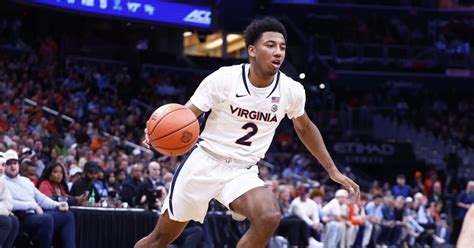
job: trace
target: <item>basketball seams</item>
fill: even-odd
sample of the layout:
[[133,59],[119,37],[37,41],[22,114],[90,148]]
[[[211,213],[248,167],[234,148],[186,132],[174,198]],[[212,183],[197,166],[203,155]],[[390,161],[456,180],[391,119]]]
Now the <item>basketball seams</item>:
[[[176,111],[187,108],[185,107],[179,107],[181,108],[177,108],[170,111],[163,115],[155,124],[152,130],[148,132],[148,135],[152,134],[158,124],[166,117],[170,114]],[[154,140],[156,140],[155,138]]]
[[187,124],[183,126],[179,127],[179,129],[173,131],[167,134],[162,136],[149,141],[150,143],[157,140],[165,138],[177,132],[190,126],[196,122],[198,122],[199,123],[197,119],[194,120]]
[[185,145],[180,147],[175,148],[161,147],[163,146],[154,145],[154,147],[163,149],[170,150],[170,151],[182,149],[190,145],[189,144],[189,143]]

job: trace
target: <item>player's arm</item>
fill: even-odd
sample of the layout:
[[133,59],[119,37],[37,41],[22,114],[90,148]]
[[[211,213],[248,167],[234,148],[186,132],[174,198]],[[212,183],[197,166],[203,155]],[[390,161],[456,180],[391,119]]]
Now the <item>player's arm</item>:
[[204,112],[197,107],[189,101],[184,105],[187,107],[195,114],[198,119]]
[[461,247],[459,248],[466,247],[471,247],[474,242],[474,205],[471,205],[464,219],[464,223],[463,223],[461,232],[458,239],[456,248],[457,247]]
[[317,158],[320,163],[328,173],[331,179],[336,182],[344,186],[348,191],[356,194],[358,199],[360,195],[360,190],[358,185],[352,180],[341,173],[337,168],[335,164],[330,156],[324,143],[323,139],[319,130],[315,124],[311,121],[306,113],[296,118],[292,118],[293,122],[294,128],[299,138],[310,152]]

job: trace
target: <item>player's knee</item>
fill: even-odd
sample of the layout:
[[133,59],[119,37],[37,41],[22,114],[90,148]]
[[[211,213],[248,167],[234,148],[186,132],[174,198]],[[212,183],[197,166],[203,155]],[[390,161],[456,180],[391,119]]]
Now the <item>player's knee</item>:
[[277,227],[282,217],[280,212],[276,211],[271,211],[273,212],[269,212],[262,215],[258,218],[258,223],[256,224],[259,224],[264,227],[273,229]]

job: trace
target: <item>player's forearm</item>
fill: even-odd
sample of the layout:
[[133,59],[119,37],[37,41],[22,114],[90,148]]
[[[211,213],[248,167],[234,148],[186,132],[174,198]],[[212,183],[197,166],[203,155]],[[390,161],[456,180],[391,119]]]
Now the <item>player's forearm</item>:
[[329,154],[325,145],[321,134],[319,130],[314,123],[310,122],[303,128],[299,129],[295,129],[299,138],[310,152],[315,156],[329,174],[332,175],[338,171],[338,170],[332,159]]
[[192,101],[188,101],[185,105],[185,107],[189,108],[196,116],[198,119],[203,113],[203,111],[202,111],[194,105],[190,102]]

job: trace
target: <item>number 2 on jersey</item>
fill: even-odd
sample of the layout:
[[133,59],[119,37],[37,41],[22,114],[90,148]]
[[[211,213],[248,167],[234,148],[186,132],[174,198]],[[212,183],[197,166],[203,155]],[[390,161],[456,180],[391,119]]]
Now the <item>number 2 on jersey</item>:
[[242,145],[249,146],[253,143],[252,142],[248,140],[257,133],[258,129],[257,125],[251,122],[248,122],[242,126],[242,129],[246,130],[250,129],[250,130],[247,134],[235,141],[236,143]]

